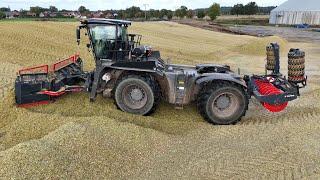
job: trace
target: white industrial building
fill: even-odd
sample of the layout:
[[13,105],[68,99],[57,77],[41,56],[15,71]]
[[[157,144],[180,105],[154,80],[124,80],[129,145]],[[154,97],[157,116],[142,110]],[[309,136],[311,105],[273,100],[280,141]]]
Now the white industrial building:
[[271,24],[279,24],[292,25],[303,24],[316,25],[320,25],[320,0],[289,0],[284,3],[273,10],[271,12],[269,22]]

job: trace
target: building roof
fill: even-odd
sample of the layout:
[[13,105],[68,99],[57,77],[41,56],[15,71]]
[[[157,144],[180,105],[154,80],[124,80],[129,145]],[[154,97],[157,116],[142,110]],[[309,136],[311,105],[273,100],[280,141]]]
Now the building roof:
[[272,12],[281,11],[320,11],[320,0],[288,0],[273,10],[272,11]]

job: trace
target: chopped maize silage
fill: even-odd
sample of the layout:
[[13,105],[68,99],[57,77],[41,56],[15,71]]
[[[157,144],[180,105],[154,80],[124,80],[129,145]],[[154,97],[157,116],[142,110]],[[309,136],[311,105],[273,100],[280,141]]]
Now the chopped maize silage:
[[[90,104],[87,93],[65,95],[53,104],[27,109],[15,108],[12,87],[7,90],[5,98],[1,99],[0,112],[0,179],[54,179],[58,178],[87,179],[129,179],[178,179],[194,178],[213,179],[272,179],[281,178],[298,179],[312,177],[316,178],[320,172],[319,159],[320,152],[319,133],[320,108],[318,103],[320,98],[319,76],[313,75],[308,89],[304,90],[302,98],[291,104],[285,112],[278,114],[267,114],[257,102],[253,101],[247,115],[240,124],[233,126],[213,126],[205,122],[197,112],[195,105],[186,106],[184,111],[174,110],[173,106],[163,102],[154,115],[147,117],[136,116],[118,111],[112,101],[98,97],[96,102]],[[212,63],[226,63],[244,69],[249,72],[263,72],[265,47],[269,42],[280,41],[284,51],[288,46],[287,42],[279,37],[258,38],[246,36],[237,36],[213,32],[171,23],[135,23],[132,30],[145,36],[144,43],[153,45],[155,49],[160,49],[165,58],[170,57],[174,63],[194,64],[207,62]],[[8,79],[15,76],[15,69],[22,66],[52,63],[54,59],[72,54],[77,49],[74,42],[74,30],[77,23],[27,22],[8,22],[8,24],[0,23],[0,53],[0,62],[8,65],[15,64],[11,71],[0,69],[2,77]],[[92,69],[94,61],[82,45],[80,49],[86,64],[86,69]],[[308,69],[320,66],[313,52]],[[261,49],[256,53],[259,45]],[[312,45],[303,45],[307,48]],[[10,85],[14,81],[8,81]]]

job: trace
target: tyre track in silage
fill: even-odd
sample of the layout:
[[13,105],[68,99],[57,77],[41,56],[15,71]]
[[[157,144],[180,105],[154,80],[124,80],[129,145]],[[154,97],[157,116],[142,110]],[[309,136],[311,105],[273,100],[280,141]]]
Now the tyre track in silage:
[[3,100],[9,91],[13,90],[14,86],[15,78],[16,78],[16,74],[15,74],[17,70],[20,66],[16,64],[12,63],[0,63],[0,99]]
[[320,106],[318,103],[320,100],[320,89],[316,89],[304,94],[303,93],[301,97],[294,101],[289,103],[287,109],[282,112],[278,113],[271,113],[264,109],[260,103],[253,99],[249,107],[249,110],[246,117],[238,124],[242,125],[249,125],[272,124],[281,124],[289,122],[298,121],[305,122],[311,117],[317,116],[315,117],[320,117]]

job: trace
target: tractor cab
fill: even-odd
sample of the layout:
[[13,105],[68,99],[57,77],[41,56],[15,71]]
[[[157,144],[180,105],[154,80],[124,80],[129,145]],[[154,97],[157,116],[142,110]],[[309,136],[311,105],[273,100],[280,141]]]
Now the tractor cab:
[[80,29],[86,29],[87,31],[86,35],[89,35],[90,44],[87,45],[88,48],[91,48],[96,61],[110,61],[114,62],[123,61],[127,61],[132,60],[143,55],[146,48],[140,47],[141,35],[133,34],[128,34],[128,28],[131,24],[131,22],[122,20],[106,19],[96,19],[94,18],[81,21],[81,24],[77,30],[77,40],[80,44]]

